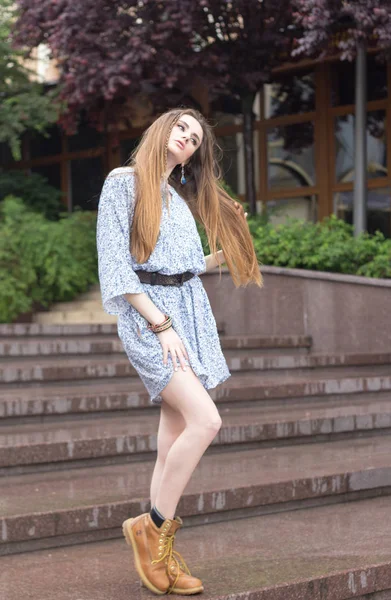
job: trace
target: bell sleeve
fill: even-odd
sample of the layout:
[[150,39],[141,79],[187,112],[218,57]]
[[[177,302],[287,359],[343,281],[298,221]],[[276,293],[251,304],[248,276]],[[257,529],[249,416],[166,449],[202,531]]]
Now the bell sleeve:
[[133,173],[128,174],[108,175],[103,185],[98,205],[97,228],[96,236],[98,259],[98,271],[103,308],[108,314],[115,315],[123,314],[130,306],[124,296],[125,293],[141,293],[145,291],[137,275],[133,269],[130,251],[130,237],[134,211],[135,193],[135,181]]

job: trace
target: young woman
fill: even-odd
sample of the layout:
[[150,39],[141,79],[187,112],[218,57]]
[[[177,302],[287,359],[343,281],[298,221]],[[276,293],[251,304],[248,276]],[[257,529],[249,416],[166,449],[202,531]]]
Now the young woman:
[[[153,402],[161,407],[157,447],[157,458],[151,482],[151,512],[124,521],[123,531],[127,541],[133,548],[136,569],[145,586],[157,594],[174,593],[188,595],[203,591],[202,581],[192,576],[181,556],[173,548],[175,534],[183,521],[174,515],[178,502],[196,466],[221,427],[221,417],[207,390],[225,381],[230,375],[221,347],[214,318],[200,275],[226,262],[236,287],[252,282],[261,287],[262,280],[243,208],[232,200],[220,185],[220,173],[215,153],[218,148],[211,128],[201,114],[191,109],[175,109],[163,114],[147,129],[128,166],[117,168],[110,172],[104,183],[98,209],[97,241],[100,284],[104,309],[110,314],[118,315],[118,333],[131,364],[135,367]],[[205,258],[196,225],[196,220],[204,226],[212,253]]]

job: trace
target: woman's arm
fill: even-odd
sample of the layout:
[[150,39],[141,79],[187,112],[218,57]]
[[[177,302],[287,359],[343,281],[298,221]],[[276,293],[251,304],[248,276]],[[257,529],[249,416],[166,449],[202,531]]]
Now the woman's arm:
[[[214,269],[220,264],[226,263],[224,255],[223,250],[219,250],[216,257],[211,254],[204,257],[205,259],[206,268],[204,272],[207,272]],[[234,203],[239,215],[244,216],[244,218],[247,218],[248,213],[244,211],[243,206],[239,202],[235,201]]]
[[124,296],[129,303],[150,323],[154,325],[158,324],[163,322],[165,318],[165,314],[157,307],[146,293],[138,293],[132,294],[124,294]]
[[204,257],[205,259],[206,268],[204,272],[206,272],[212,270],[218,266],[220,264],[224,264],[225,260],[224,254],[222,250],[218,250],[217,255],[210,254]]

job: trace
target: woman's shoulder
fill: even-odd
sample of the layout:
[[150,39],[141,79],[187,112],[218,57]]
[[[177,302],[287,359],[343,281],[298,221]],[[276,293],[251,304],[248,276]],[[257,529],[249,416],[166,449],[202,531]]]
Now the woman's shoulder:
[[134,169],[130,167],[118,167],[111,170],[106,176],[102,190],[105,196],[110,197],[112,202],[120,204],[126,201],[128,205],[134,198],[135,194],[135,178]]
[[121,166],[123,167],[119,167],[115,168],[108,173],[107,178],[116,177],[126,175],[130,176],[129,175],[133,176],[134,174],[134,169],[133,167]]

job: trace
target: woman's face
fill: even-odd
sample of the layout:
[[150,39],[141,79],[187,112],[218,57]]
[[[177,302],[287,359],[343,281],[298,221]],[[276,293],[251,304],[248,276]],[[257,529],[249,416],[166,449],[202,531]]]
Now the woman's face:
[[173,127],[168,143],[168,153],[170,154],[169,159],[170,159],[177,164],[187,163],[190,158],[199,147],[202,142],[203,136],[203,131],[201,126],[197,119],[187,114],[180,117]]

